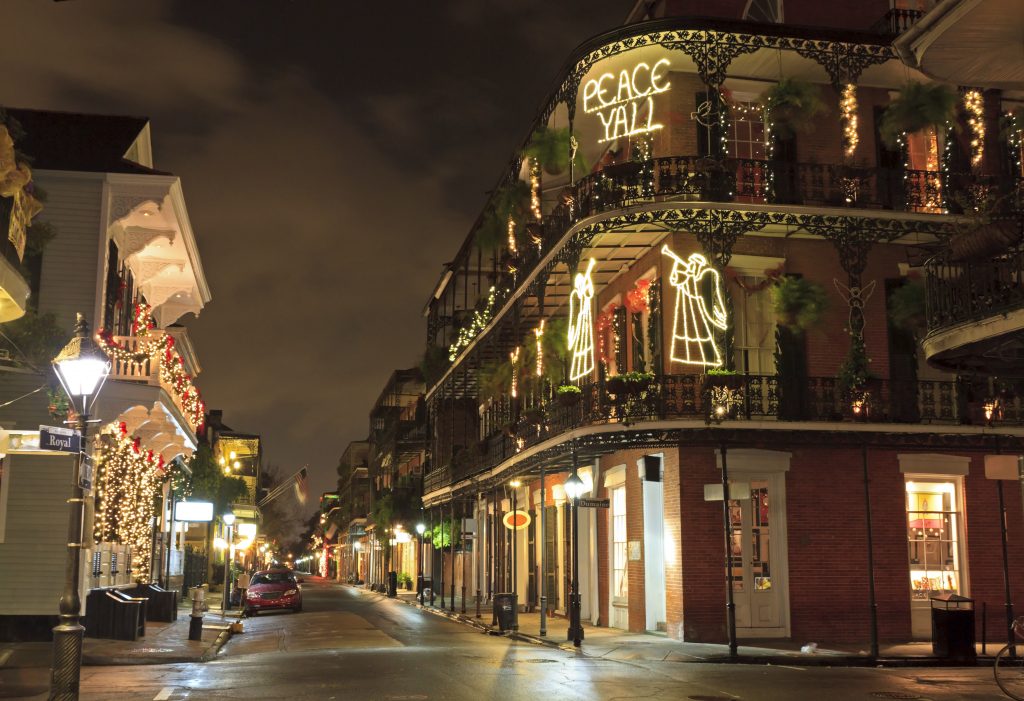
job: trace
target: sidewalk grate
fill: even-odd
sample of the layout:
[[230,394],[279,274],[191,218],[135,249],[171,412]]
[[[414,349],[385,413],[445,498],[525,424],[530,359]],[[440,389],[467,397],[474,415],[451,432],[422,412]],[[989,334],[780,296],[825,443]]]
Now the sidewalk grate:
[[910,701],[912,701],[925,698],[920,695],[910,692],[884,691],[871,692],[870,695],[875,698],[896,699]]

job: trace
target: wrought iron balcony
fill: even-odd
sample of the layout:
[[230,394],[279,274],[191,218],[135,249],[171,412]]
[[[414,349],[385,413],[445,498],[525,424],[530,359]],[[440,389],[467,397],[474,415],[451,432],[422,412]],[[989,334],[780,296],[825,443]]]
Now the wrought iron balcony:
[[658,420],[695,420],[710,423],[756,421],[846,422],[925,424],[969,424],[1024,425],[1024,401],[990,383],[980,385],[957,381],[870,380],[865,387],[852,391],[841,388],[835,378],[810,378],[798,383],[782,383],[777,376],[736,375],[706,378],[698,375],[670,375],[657,378],[648,386],[629,394],[613,394],[602,382],[584,386],[580,395],[530,403],[526,399],[515,417],[508,401],[491,407],[484,412],[483,425],[491,430],[478,444],[456,448],[449,463],[425,475],[424,493],[497,465],[529,447],[581,427],[614,423],[625,425]]
[[874,33],[889,36],[898,36],[918,22],[924,13],[919,10],[900,8],[892,8],[871,27],[870,31]]
[[929,261],[926,266],[926,310],[928,333],[923,346],[929,361],[936,365],[998,375],[1021,376],[1024,365],[1024,247],[1019,244],[985,259],[957,260],[948,252]]

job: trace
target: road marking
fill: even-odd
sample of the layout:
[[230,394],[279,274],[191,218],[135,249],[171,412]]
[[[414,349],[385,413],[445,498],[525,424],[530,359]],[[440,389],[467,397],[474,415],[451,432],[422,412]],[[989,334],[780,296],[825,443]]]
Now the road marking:
[[159,693],[155,696],[153,701],[166,701],[170,698],[174,691],[174,687],[163,687]]
[[806,668],[792,666],[784,665],[774,665],[772,666],[788,669],[800,671],[807,671]]
[[10,650],[0,651],[0,667],[4,666],[13,653],[13,650],[8,649]]

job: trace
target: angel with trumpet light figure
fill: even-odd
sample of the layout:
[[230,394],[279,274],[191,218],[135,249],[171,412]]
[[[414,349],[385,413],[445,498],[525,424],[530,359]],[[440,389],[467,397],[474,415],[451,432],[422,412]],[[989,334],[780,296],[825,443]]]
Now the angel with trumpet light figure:
[[[727,326],[727,314],[718,271],[709,265],[707,259],[699,253],[692,253],[685,261],[665,245],[661,251],[673,259],[673,267],[668,280],[677,290],[674,314],[671,353],[671,360],[679,363],[715,367],[720,367],[723,363],[720,351],[714,340],[715,329],[725,330]],[[704,292],[710,283],[710,295]]]
[[594,342],[592,300],[595,293],[591,273],[595,265],[595,259],[590,259],[585,273],[577,273],[574,280],[574,289],[570,294],[569,303],[568,345],[571,356],[570,380],[575,381],[590,374],[594,368]]

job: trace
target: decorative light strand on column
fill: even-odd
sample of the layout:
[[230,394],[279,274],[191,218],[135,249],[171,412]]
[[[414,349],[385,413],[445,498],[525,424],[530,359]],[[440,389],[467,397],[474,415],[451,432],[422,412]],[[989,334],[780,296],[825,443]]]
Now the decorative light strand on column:
[[853,156],[859,143],[858,124],[858,103],[855,84],[849,83],[843,87],[840,103],[844,145],[844,155],[848,158]]
[[967,121],[971,134],[971,167],[976,168],[981,165],[984,154],[986,131],[984,119],[984,102],[982,92],[976,89],[970,89],[964,92],[964,106],[967,116]]
[[536,348],[536,363],[535,372],[537,377],[539,378],[543,376],[543,337],[545,329],[545,319],[541,319],[538,327],[534,329]]

